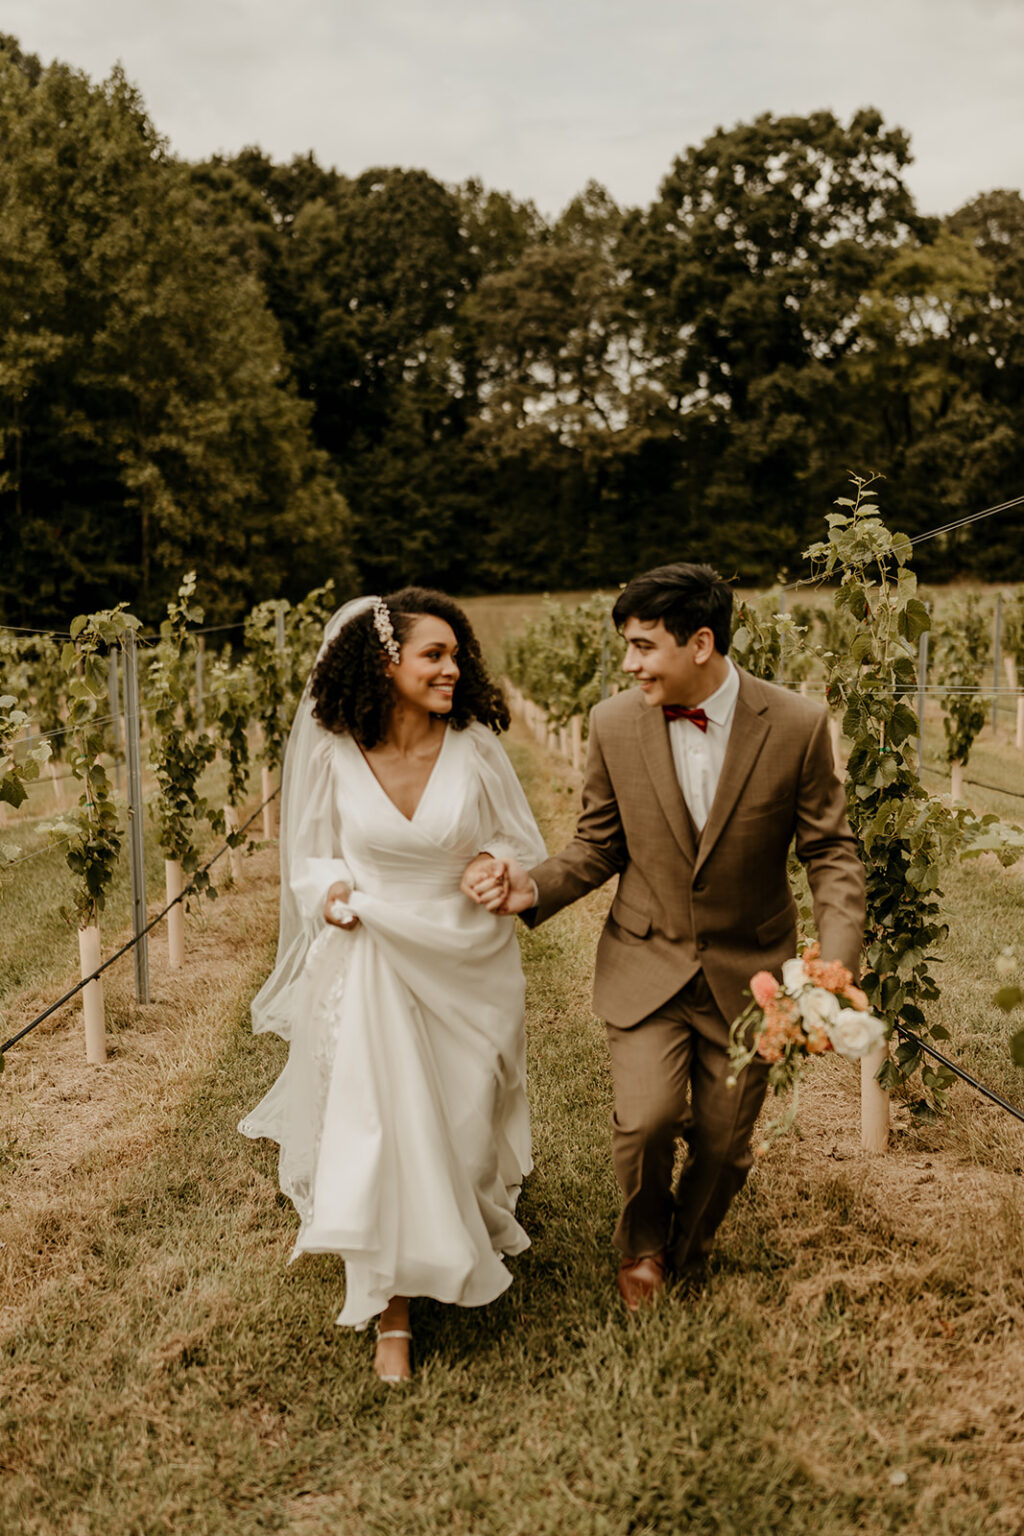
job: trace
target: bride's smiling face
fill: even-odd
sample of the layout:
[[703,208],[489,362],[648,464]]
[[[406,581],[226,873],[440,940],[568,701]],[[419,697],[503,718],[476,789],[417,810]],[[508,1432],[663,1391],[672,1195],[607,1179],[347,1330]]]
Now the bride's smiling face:
[[460,674],[456,660],[458,645],[454,631],[446,621],[434,615],[423,615],[414,619],[401,645],[400,661],[387,669],[397,703],[432,714],[447,714],[452,708],[455,687]]

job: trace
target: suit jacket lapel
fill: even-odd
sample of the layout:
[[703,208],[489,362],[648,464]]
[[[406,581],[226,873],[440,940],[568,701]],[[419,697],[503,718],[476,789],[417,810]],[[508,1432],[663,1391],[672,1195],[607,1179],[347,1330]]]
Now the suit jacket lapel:
[[765,716],[767,702],[755,679],[740,670],[740,689],[735,708],[733,721],[715,797],[702,833],[696,864],[697,870],[704,863],[725,827],[758,757],[770,728]]
[[695,861],[697,853],[691,821],[685,805],[676,772],[665,719],[660,708],[653,708],[644,703],[637,722],[642,755],[659,802],[681,851],[692,865]]

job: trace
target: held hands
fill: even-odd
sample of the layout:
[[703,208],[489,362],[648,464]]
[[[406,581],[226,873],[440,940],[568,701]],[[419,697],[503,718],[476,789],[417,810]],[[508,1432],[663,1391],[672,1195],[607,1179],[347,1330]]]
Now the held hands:
[[501,860],[483,852],[472,860],[464,872],[461,883],[461,891],[475,902],[498,915],[511,915],[526,910],[535,904],[536,898],[534,883],[528,874],[514,858]]
[[347,910],[346,905],[351,895],[351,889],[343,882],[334,882],[327,891],[324,906],[324,917],[326,922],[343,929],[351,929],[358,925],[359,919],[355,914]]

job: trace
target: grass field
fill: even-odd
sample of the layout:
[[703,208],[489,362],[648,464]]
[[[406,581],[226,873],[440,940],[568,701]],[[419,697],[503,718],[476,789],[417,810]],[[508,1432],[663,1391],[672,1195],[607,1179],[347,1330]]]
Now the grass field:
[[[0,1530],[13,1536],[230,1536],[282,1531],[296,1536],[433,1535],[556,1536],[896,1532],[1010,1536],[1024,1529],[1024,1275],[1024,1127],[962,1090],[941,1127],[917,1130],[897,1105],[891,1153],[874,1159],[859,1152],[856,1072],[841,1061],[823,1061],[804,1093],[798,1130],[760,1162],[726,1225],[709,1281],[697,1295],[672,1295],[639,1322],[623,1319],[613,1294],[614,1258],[608,1242],[617,1206],[608,1149],[609,1088],[602,1035],[589,1010],[590,964],[607,894],[599,893],[521,941],[528,974],[530,1063],[536,1164],[520,1209],[534,1246],[514,1264],[515,1285],[490,1309],[464,1312],[422,1302],[415,1313],[417,1378],[410,1390],[387,1391],[371,1375],[369,1341],[334,1328],[343,1283],[339,1264],[326,1256],[286,1267],[297,1220],[277,1188],[275,1147],[244,1141],[234,1127],[279,1071],[285,1047],[248,1033],[247,1004],[271,962],[276,920],[276,855],[267,848],[249,860],[243,886],[189,921],[189,966],[175,977],[163,969],[164,940],[153,943],[154,1004],[138,1008],[124,963],[109,973],[113,1051],[108,1067],[86,1069],[76,1021],[56,1020],[11,1052],[0,1090],[3,1375],[0,1379]],[[943,1017],[955,1035],[950,1049],[1008,1094],[1024,1097],[1006,1052],[1007,1023],[989,1004],[993,955],[1020,932],[1024,895],[1020,874],[972,864],[951,871],[945,885],[957,916],[944,968]],[[571,829],[578,780],[517,733],[511,750],[553,848]]]

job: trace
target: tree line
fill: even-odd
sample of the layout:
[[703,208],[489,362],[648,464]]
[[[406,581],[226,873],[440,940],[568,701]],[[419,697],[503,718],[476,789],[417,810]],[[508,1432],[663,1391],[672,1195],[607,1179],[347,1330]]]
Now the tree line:
[[[182,570],[200,561],[208,575],[210,621],[229,621],[266,595],[295,596],[332,574],[341,593],[423,581],[459,592],[614,584],[645,565],[692,556],[754,584],[794,569],[851,468],[884,474],[891,516],[909,535],[1019,494],[1024,486],[1024,202],[1018,190],[988,191],[945,219],[920,215],[906,183],[910,140],[870,108],[851,116],[757,117],[679,154],[649,208],[622,208],[594,181],[557,218],[475,181],[448,187],[420,169],[379,168],[349,178],[307,156],[279,165],[257,148],[195,164],[173,158],[120,70],[98,85],[65,64],[47,66],[0,37],[0,262],[0,522],[0,621],[47,623],[126,594],[144,620],[161,614]],[[1024,519],[1018,511],[920,546],[919,572],[931,582],[956,573],[999,580],[1024,576]]]

